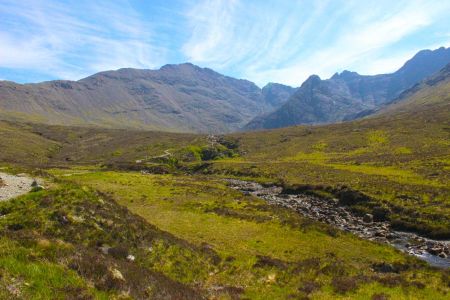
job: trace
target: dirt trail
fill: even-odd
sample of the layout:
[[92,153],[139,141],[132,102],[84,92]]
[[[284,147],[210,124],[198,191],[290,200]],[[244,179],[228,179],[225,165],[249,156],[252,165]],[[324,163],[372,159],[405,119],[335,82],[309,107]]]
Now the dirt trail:
[[153,159],[159,159],[169,157],[173,155],[170,151],[171,150],[168,149],[164,150],[164,154],[150,157],[146,156],[146,157],[142,159],[136,160],[136,163],[143,163]]
[[18,176],[0,172],[0,177],[5,185],[0,186],[0,201],[5,201],[15,197],[19,196],[28,192],[32,189],[31,184],[33,183],[33,179],[25,176]]

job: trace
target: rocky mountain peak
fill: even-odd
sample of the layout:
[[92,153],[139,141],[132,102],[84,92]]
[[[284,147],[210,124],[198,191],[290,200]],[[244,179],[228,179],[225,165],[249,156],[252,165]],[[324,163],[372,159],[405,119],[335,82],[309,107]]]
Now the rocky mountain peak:
[[321,78],[317,75],[310,75],[307,80],[303,83],[301,87],[308,86],[314,86],[318,85],[321,81]]
[[340,73],[336,72],[330,79],[339,79],[346,80],[355,78],[359,76],[361,76],[356,72],[345,70]]

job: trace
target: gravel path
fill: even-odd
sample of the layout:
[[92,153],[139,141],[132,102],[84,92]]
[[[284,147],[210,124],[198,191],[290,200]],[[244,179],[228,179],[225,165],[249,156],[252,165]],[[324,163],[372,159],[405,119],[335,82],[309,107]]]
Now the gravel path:
[[17,176],[4,173],[0,172],[0,177],[5,185],[0,187],[0,201],[5,201],[15,197],[19,196],[28,192],[31,190],[31,185],[34,180],[25,176]]

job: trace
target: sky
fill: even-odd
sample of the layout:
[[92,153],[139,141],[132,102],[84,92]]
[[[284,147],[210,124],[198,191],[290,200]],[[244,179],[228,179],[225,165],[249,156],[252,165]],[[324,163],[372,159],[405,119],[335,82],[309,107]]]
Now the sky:
[[23,83],[59,79],[77,80],[97,72],[127,67],[155,69],[167,64],[190,62],[203,67],[207,67],[226,75],[251,80],[261,87],[270,81],[298,86],[313,73],[327,79],[338,71],[349,70],[364,74],[390,73],[399,68],[419,50],[450,46],[450,0],[429,1],[411,0],[353,0],[198,0],[108,0],[45,1],[41,0],[0,0],[0,80],[9,80]]

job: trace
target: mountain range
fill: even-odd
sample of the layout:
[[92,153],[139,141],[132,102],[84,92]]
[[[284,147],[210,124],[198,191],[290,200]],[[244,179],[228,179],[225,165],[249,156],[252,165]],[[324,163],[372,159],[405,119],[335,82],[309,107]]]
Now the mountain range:
[[50,124],[75,125],[90,125],[113,128],[130,128],[186,132],[226,132],[239,129],[256,116],[279,107],[293,92],[293,88],[277,84],[270,84],[261,89],[250,81],[237,79],[225,76],[206,68],[201,68],[189,63],[177,65],[166,65],[157,70],[124,69],[102,72],[77,81],[52,81],[34,84],[21,84],[5,81],[0,82],[0,117],[7,119],[24,120]]
[[262,89],[250,81],[225,76],[207,68],[202,68],[189,63],[163,66],[159,70],[123,69],[101,72],[77,81],[58,80],[32,84],[20,84],[8,81],[0,81],[0,119],[64,125],[74,125],[183,132],[199,132],[220,133],[240,130],[276,128],[302,124],[330,123],[354,119],[371,113],[400,96],[403,92],[441,69],[450,62],[450,48],[420,51],[395,73],[367,76],[348,71],[337,73],[327,80],[323,80],[316,75],[312,75],[298,88],[270,82]]
[[394,73],[369,76],[361,75],[355,72],[345,71],[335,74],[329,79],[323,80],[317,75],[311,75],[283,106],[271,113],[257,117],[244,127],[247,129],[261,129],[278,128],[301,124],[335,123],[341,121],[354,119],[368,114],[372,111],[397,98],[404,91],[444,68],[450,61],[450,48],[443,47],[433,51],[425,50],[419,52]]

